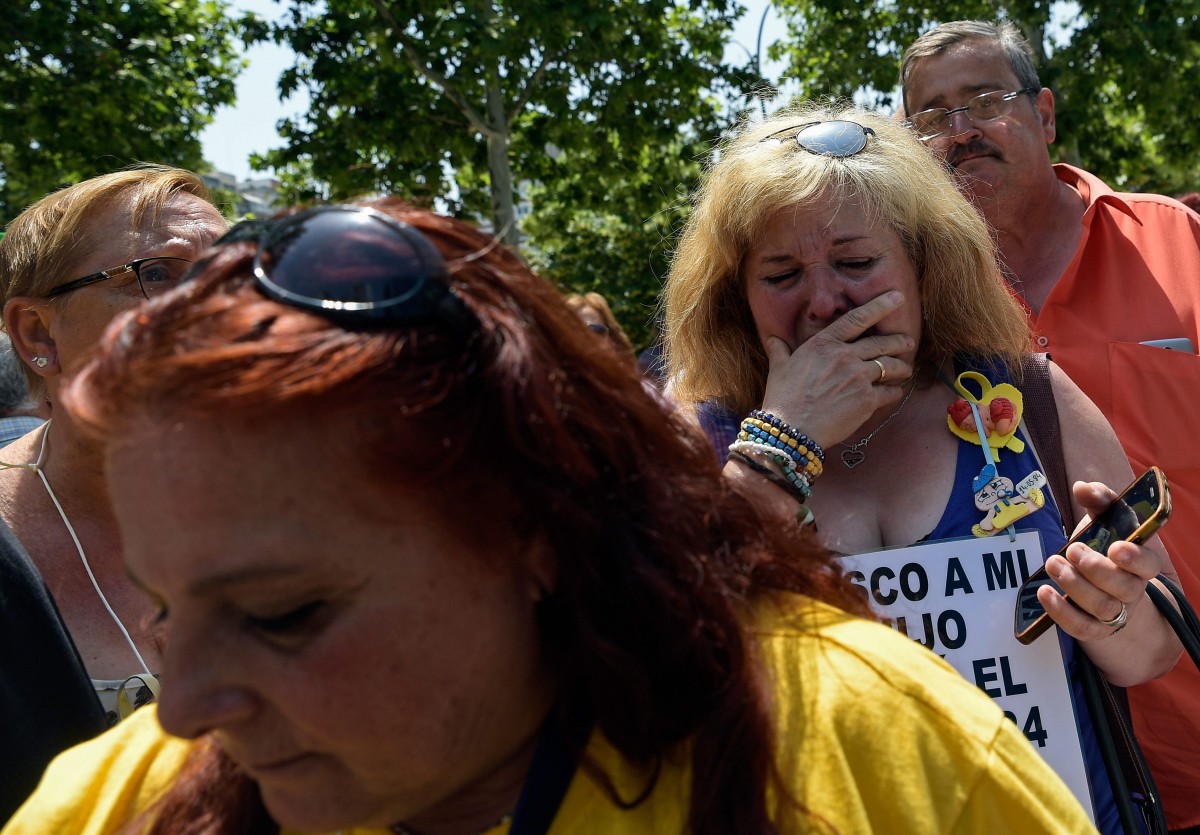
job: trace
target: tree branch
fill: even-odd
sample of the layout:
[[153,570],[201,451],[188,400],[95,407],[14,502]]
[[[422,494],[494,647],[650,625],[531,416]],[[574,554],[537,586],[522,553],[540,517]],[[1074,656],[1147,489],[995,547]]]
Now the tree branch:
[[472,127],[486,136],[496,132],[496,128],[490,126],[484,118],[480,116],[463,95],[445,76],[428,66],[415,42],[408,36],[382,0],[373,0],[373,4],[386,25],[390,27],[410,64],[418,74],[424,77],[432,84],[463,113]]
[[558,54],[552,55],[547,52],[534,72],[530,75],[516,101],[510,114],[507,119],[507,125],[510,129],[531,97],[541,77],[549,65],[558,58]]

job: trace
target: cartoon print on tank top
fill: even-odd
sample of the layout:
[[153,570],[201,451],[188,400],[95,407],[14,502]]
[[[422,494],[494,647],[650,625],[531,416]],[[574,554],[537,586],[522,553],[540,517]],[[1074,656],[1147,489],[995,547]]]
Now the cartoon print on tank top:
[[[975,506],[986,514],[971,530],[976,537],[986,537],[1011,527],[1013,523],[1045,506],[1045,497],[1041,489],[1046,480],[1041,471],[1035,470],[1018,483],[998,472],[994,461],[1005,447],[1018,454],[1024,450],[1024,442],[1015,436],[1023,413],[1023,397],[1015,387],[1008,383],[992,386],[985,376],[977,372],[967,371],[959,375],[952,388],[962,396],[947,407],[947,426],[956,437],[981,447],[985,461],[984,467],[972,483]],[[977,397],[967,386],[968,382],[979,384],[980,393]]]

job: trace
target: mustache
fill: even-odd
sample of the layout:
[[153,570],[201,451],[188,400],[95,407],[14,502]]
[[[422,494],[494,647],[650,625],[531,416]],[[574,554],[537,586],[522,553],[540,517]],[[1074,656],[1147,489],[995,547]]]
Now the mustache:
[[1002,159],[1002,154],[993,146],[978,137],[963,145],[956,145],[952,147],[946,157],[946,162],[951,166],[956,166],[961,159],[971,156],[988,155]]

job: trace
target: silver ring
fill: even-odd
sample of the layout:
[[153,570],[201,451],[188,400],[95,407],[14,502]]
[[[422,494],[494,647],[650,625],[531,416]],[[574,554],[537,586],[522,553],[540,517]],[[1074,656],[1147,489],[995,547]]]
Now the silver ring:
[[1124,628],[1127,623],[1129,615],[1126,604],[1122,602],[1120,614],[1110,620],[1100,620],[1100,623],[1113,629],[1112,635]]
[[887,372],[885,367],[882,362],[878,359],[871,360],[876,363],[880,367],[881,375],[876,384],[882,384],[886,381]]

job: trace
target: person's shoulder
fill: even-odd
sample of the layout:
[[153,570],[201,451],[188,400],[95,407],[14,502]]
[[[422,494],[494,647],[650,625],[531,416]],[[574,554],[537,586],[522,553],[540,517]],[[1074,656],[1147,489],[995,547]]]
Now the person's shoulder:
[[1200,216],[1185,205],[1174,198],[1164,195],[1152,193],[1119,193],[1115,196],[1124,202],[1143,224],[1168,224],[1184,229],[1197,230],[1200,226]]
[[996,831],[1049,832],[1094,832],[1074,797],[992,700],[931,652],[896,631],[802,597],[778,595],[759,607],[753,629],[758,653],[772,678],[775,719],[779,730],[780,773],[802,808],[839,831],[886,831],[902,833]]
[[1117,192],[1095,174],[1063,163],[1054,164],[1055,173],[1058,179],[1079,191],[1090,206],[1096,211],[1113,211],[1130,215],[1144,225],[1177,224],[1180,229],[1200,230],[1200,216],[1176,199],[1165,195],[1147,192]]
[[837,607],[805,596],[787,593],[775,593],[758,601],[752,628],[761,645],[783,652],[808,652],[817,647],[824,649],[827,662],[852,657],[872,666],[891,666],[897,652],[906,657],[897,660],[902,668],[911,652],[953,672],[944,662],[894,630],[882,624],[847,612]]
[[160,726],[154,706],[147,706],[97,738],[65,751],[51,763],[38,787],[3,830],[3,835],[23,835],[48,832],[68,832],[91,835],[120,831],[123,826],[143,811],[169,787],[182,768],[195,743],[170,736]]
[[863,693],[890,694],[884,699],[871,698],[869,702],[889,702],[889,711],[900,709],[911,714],[921,714],[927,720],[957,728],[981,743],[990,743],[1002,714],[989,699],[935,654],[894,629],[850,614],[829,605],[799,596],[777,595],[759,609],[755,630],[764,661],[785,687],[803,690],[819,687],[821,699],[856,704],[860,718],[866,703],[860,701]]

